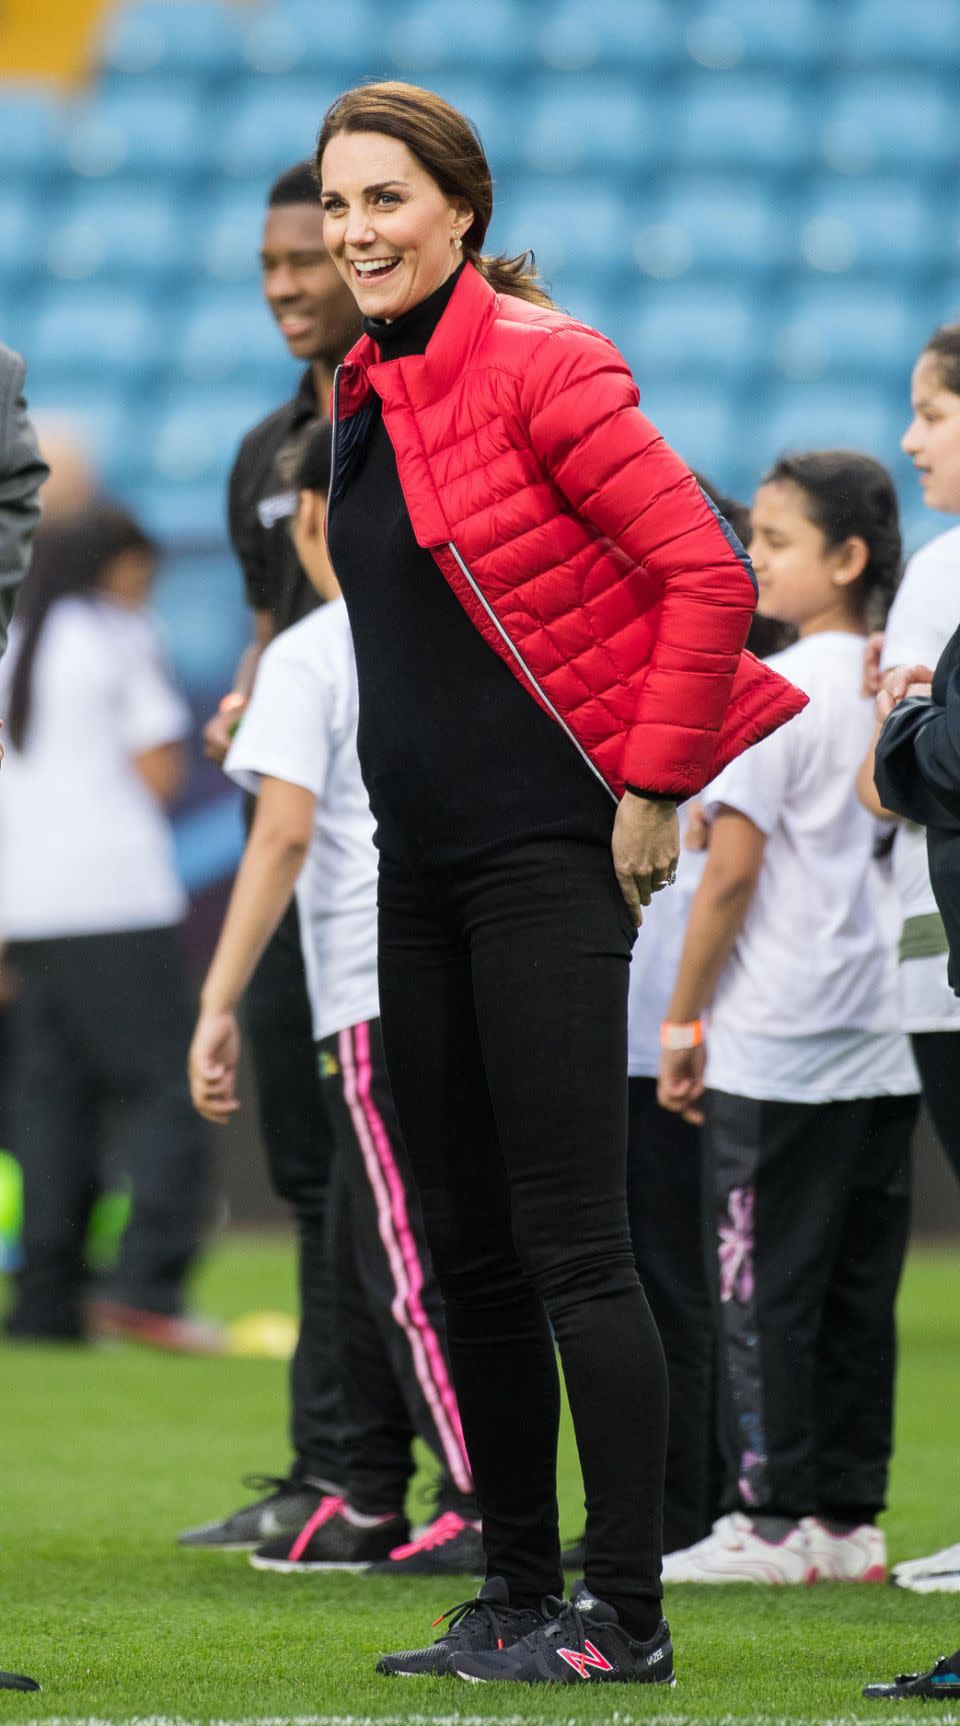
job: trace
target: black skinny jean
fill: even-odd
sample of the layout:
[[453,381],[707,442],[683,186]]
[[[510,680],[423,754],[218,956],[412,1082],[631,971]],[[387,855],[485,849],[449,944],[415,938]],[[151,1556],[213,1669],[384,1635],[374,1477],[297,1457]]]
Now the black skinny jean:
[[380,978],[382,1026],[393,1095],[421,1195],[427,1236],[447,1309],[451,1364],[481,1513],[488,1573],[505,1577],[515,1602],[563,1592],[555,1485],[560,1398],[553,1336],[560,1351],[586,1492],[586,1580],[636,1634],[650,1634],[659,1617],[667,1389],[662,1347],[636,1271],[626,1207],[627,1082],[626,1037],[628,966],[634,933],[605,846],[556,839],[523,843],[456,871],[418,875],[383,858],[380,879]]

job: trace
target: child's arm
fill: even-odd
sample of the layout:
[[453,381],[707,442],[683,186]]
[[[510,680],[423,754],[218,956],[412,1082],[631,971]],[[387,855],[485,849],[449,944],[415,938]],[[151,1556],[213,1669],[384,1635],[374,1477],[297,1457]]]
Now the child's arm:
[[308,848],[312,832],[316,800],[312,791],[280,779],[264,777],[250,835],[236,878],[221,933],[201,994],[201,1009],[189,1055],[189,1076],[194,1107],[210,1121],[224,1125],[238,1106],[235,1092],[240,1040],[234,1012],[256,966],[287,907]]
[[[718,980],[749,909],[763,861],[766,837],[750,819],[733,808],[722,805],[711,825],[707,859],[700,885],[693,899],[675,985],[667,1016],[668,1025],[687,1027],[697,1023],[712,998]],[[701,1039],[694,1047],[662,1050],[658,1094],[661,1105],[696,1123],[703,1120],[697,1105],[703,1090],[705,1047]]]

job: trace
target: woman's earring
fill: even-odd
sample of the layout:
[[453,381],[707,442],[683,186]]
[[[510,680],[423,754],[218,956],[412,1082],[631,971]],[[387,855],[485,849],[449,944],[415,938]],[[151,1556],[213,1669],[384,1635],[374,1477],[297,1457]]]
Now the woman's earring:
[[454,243],[455,247],[458,251],[462,249],[463,240],[461,236],[458,234],[454,236]]

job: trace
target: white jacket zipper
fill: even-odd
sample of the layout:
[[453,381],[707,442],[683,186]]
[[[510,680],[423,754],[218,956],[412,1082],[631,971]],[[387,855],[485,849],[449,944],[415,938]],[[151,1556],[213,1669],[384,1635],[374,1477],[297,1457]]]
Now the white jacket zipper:
[[536,689],[543,704],[565,733],[591,771],[604,787],[615,803],[619,801],[616,794],[588,755],[530,670],[511,638],[477,584],[454,542],[450,541],[448,547],[465,579],[530,684]]

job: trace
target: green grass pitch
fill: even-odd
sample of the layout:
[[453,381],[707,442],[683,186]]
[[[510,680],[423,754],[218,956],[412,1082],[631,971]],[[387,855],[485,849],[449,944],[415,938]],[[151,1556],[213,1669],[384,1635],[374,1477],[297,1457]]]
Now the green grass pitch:
[[[303,1722],[353,1726],[369,1721],[428,1726],[436,1723],[642,1721],[670,1726],[883,1721],[890,1705],[868,1704],[859,1695],[862,1682],[923,1664],[960,1644],[960,1596],[916,1597],[889,1588],[826,1586],[794,1590],[674,1588],[666,1601],[677,1647],[678,1688],[671,1692],[618,1688],[534,1690],[378,1679],[373,1670],[378,1652],[430,1640],[436,1614],[473,1591],[471,1585],[341,1575],[323,1579],[254,1572],[242,1556],[176,1550],[177,1530],[236,1507],[245,1470],[285,1470],[285,1367],[267,1362],[179,1360],[124,1346],[95,1350],[28,1349],[0,1346],[0,1665],[41,1678],[42,1695],[0,1692],[0,1724],[33,1722]],[[919,1554],[960,1537],[960,1252],[915,1250],[902,1294],[898,1441],[887,1527],[892,1558]],[[230,1316],[260,1308],[293,1307],[291,1249],[276,1240],[232,1239],[213,1253],[199,1291],[204,1310]],[[581,1498],[573,1442],[565,1429],[561,1453],[561,1505],[566,1534],[579,1531]],[[960,1714],[929,1705],[943,1726],[956,1726]]]

